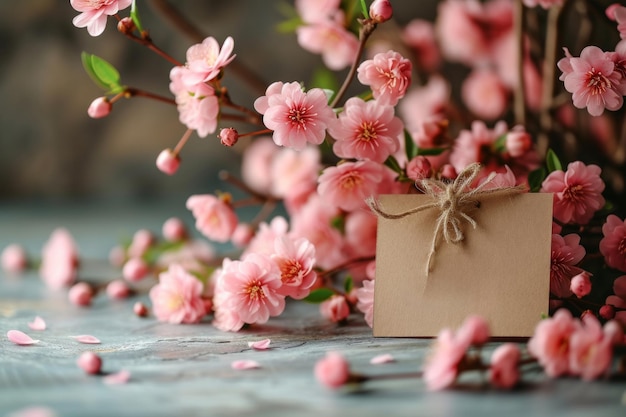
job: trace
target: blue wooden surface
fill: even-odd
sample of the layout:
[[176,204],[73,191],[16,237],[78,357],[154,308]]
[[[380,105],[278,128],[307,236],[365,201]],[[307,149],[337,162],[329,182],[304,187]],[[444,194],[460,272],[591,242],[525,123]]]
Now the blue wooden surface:
[[[497,413],[507,416],[626,416],[626,382],[604,381],[588,383],[573,379],[550,380],[538,372],[526,373],[524,385],[512,392],[501,392],[482,387],[476,374],[462,378],[458,388],[440,393],[428,393],[420,380],[391,380],[368,383],[359,390],[332,392],[315,382],[312,371],[315,362],[330,350],[340,351],[349,359],[355,372],[369,374],[417,371],[421,366],[431,341],[420,339],[376,339],[360,317],[353,317],[346,326],[338,327],[321,319],[315,305],[291,304],[285,314],[261,326],[255,326],[238,333],[221,333],[208,323],[193,325],[171,325],[157,322],[153,317],[139,318],[131,312],[135,300],[148,301],[145,292],[129,300],[112,302],[103,293],[97,296],[91,308],[80,308],[68,304],[65,291],[56,292],[46,289],[34,271],[19,277],[0,275],[0,415],[4,416],[33,405],[47,406],[59,416],[114,416],[137,415],[162,416],[373,416],[387,415],[410,416],[483,416]],[[158,231],[161,223],[170,215],[187,215],[162,209],[130,208],[95,205],[83,207],[42,209],[23,206],[0,207],[0,247],[12,242],[22,243],[33,253],[39,250],[54,227],[63,225],[73,233],[83,257],[102,260],[120,237],[142,227]],[[97,351],[103,359],[103,372],[110,373],[125,369],[131,372],[131,381],[124,385],[105,385],[101,376],[87,376],[75,363],[80,353],[87,350]],[[119,273],[102,262],[88,261],[82,270],[81,277],[94,282],[112,278]],[[42,341],[35,346],[17,346],[7,340],[6,332],[11,329],[21,330]],[[241,359],[254,359],[262,365],[261,369],[242,371],[231,370],[231,362]],[[103,342],[99,345],[80,344],[68,336],[91,333]],[[369,365],[370,358],[382,353],[391,353],[396,359],[395,364]],[[268,337],[273,341],[268,351],[252,351],[246,343]],[[31,331],[27,325],[37,314],[46,320],[49,329],[41,332]]]

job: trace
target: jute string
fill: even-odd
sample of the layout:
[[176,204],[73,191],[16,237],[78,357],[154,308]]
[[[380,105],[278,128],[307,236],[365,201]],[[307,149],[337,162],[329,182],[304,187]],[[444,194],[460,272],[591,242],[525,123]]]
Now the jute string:
[[477,226],[477,222],[471,215],[473,210],[480,207],[479,197],[489,195],[511,195],[521,193],[527,189],[524,185],[484,189],[496,175],[493,171],[484,182],[474,188],[470,188],[481,168],[480,164],[474,163],[464,169],[452,182],[448,183],[433,179],[425,179],[416,181],[416,186],[433,198],[432,202],[408,210],[400,213],[389,213],[382,209],[378,200],[372,197],[367,199],[367,203],[371,210],[379,216],[386,219],[400,219],[430,209],[439,209],[439,214],[436,223],[426,266],[426,276],[431,271],[434,257],[438,243],[442,235],[446,243],[459,244],[465,237],[461,225],[463,220],[471,224],[474,230]]

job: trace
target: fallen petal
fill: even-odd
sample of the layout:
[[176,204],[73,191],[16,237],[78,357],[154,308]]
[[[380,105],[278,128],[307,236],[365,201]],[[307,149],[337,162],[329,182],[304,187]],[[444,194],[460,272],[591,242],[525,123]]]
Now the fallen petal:
[[12,342],[19,345],[29,345],[39,343],[39,340],[35,340],[26,334],[18,330],[8,330],[7,335],[8,339]]
[[231,363],[232,370],[233,369],[238,370],[242,370],[257,369],[261,367],[259,363],[253,360],[236,360]]
[[89,335],[78,335],[76,336],[70,336],[80,343],[89,344],[100,344],[101,342],[99,339],[93,336]]
[[47,407],[43,406],[29,406],[31,407],[24,408],[7,415],[6,417],[56,417],[57,415],[53,410]]
[[44,320],[40,317],[36,316],[33,322],[29,322],[28,325],[30,329],[35,330],[42,331],[46,329],[46,324]]
[[374,357],[370,360],[370,364],[383,364],[388,363],[395,362],[395,358],[390,354],[382,354]]
[[261,340],[253,342],[248,342],[248,346],[256,350],[264,350],[268,349],[271,342],[271,340],[269,339],[263,339],[265,340]]
[[102,378],[104,383],[110,385],[115,385],[124,384],[129,381],[131,376],[130,372],[126,370],[123,370],[116,373],[110,374]]

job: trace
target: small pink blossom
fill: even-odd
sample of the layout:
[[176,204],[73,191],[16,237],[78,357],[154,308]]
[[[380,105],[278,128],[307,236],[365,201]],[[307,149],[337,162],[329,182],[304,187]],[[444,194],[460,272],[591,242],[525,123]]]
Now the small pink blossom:
[[621,39],[626,39],[626,7],[622,6],[620,7],[616,7],[613,11],[613,15],[615,20],[618,24],[617,28],[620,34]]
[[221,50],[217,40],[212,37],[207,37],[202,43],[193,45],[187,50],[186,57],[187,60],[186,65],[189,71],[186,71],[183,78],[183,82],[189,86],[194,86],[197,84],[210,81],[218,77],[223,68],[231,62],[235,57],[235,55],[231,55],[234,48],[234,42],[232,37],[227,37],[222,45]]
[[96,374],[100,373],[101,368],[102,364],[102,360],[97,354],[93,352],[88,351],[82,353],[77,360],[77,364],[79,368],[80,368],[88,374]]
[[356,306],[358,310],[364,313],[365,320],[369,327],[373,327],[374,311],[374,294],[375,280],[364,280],[361,288],[357,289],[356,293],[358,301]]
[[208,238],[220,242],[225,242],[229,241],[238,223],[238,219],[231,206],[222,199],[210,194],[204,195],[193,195],[189,197],[186,203],[186,207],[191,211],[196,220],[196,228],[204,235]]
[[251,241],[254,236],[255,232],[250,224],[246,223],[239,223],[235,229],[231,237],[231,241],[233,245],[239,248],[243,248],[247,246]]
[[168,175],[172,175],[176,173],[180,165],[181,160],[179,155],[174,153],[171,149],[167,148],[160,152],[156,160],[156,165],[159,170],[164,173]]
[[490,331],[488,323],[483,317],[476,315],[469,315],[464,321],[461,327],[456,331],[456,338],[460,340],[465,340],[470,345],[483,345],[490,339]]
[[89,106],[87,112],[90,117],[96,119],[105,117],[109,115],[112,109],[112,105],[110,101],[105,97],[99,97],[94,100]]
[[411,61],[405,58],[397,52],[390,50],[386,52],[376,54],[372,59],[364,61],[360,64],[357,70],[357,78],[361,84],[372,87],[373,97],[381,104],[394,106],[405,94],[411,83],[411,77],[412,66]]
[[374,0],[370,6],[369,11],[369,17],[377,23],[382,23],[392,18],[393,11],[392,6],[389,0]]
[[134,234],[130,245],[128,248],[128,256],[132,258],[139,258],[143,256],[149,249],[155,241],[153,234],[149,230],[145,229],[138,229]]
[[234,146],[237,142],[239,138],[239,134],[237,130],[233,128],[225,128],[220,130],[219,136],[221,144],[225,146],[230,147]]
[[590,274],[584,271],[571,278],[570,287],[571,292],[579,298],[581,298],[587,295],[591,292],[592,286],[590,278]]
[[0,257],[0,263],[4,271],[15,274],[22,272],[28,265],[28,258],[25,249],[21,245],[17,244],[12,244],[4,248]]
[[164,222],[162,226],[162,234],[165,240],[172,242],[179,242],[185,240],[188,236],[187,229],[184,222],[179,218],[175,217],[171,217]]
[[79,335],[75,336],[69,336],[74,339],[78,342],[84,344],[100,344],[101,342],[99,339],[91,335]]
[[144,317],[148,316],[149,312],[147,306],[138,300],[133,306],[133,313],[139,317]]
[[98,36],[103,33],[106,26],[107,16],[116,15],[119,11],[131,6],[132,0],[70,0],[70,3],[73,8],[81,13],[74,18],[72,22],[76,27],[80,28],[87,27],[88,33],[92,36]]
[[[477,120],[471,124],[471,130],[462,130],[455,141],[454,148],[450,156],[450,161],[458,173],[472,163],[479,162],[484,164],[490,162],[493,158],[494,151],[493,146],[498,138],[506,133],[508,129],[505,122],[499,121],[491,130],[483,121]],[[493,166],[485,166],[489,169]]]
[[441,59],[440,53],[435,38],[434,25],[429,21],[418,19],[413,19],[405,26],[402,34],[402,38],[405,43],[413,49],[420,67],[427,71],[433,71],[439,66]]
[[573,57],[568,60],[572,71],[564,75],[564,84],[567,91],[573,94],[572,98],[574,106],[580,109],[586,108],[592,116],[598,116],[602,114],[605,108],[609,110],[616,110],[622,107],[623,101],[622,94],[618,91],[622,76],[614,70],[615,66],[609,55],[595,46],[587,46],[582,50],[579,58]]
[[532,139],[529,133],[524,130],[523,126],[516,126],[506,134],[505,142],[505,146],[506,150],[511,157],[516,158],[520,157],[530,150],[533,145]]
[[[244,181],[251,189],[261,194],[269,195],[272,184],[272,175],[271,177],[272,162],[276,153],[280,150],[269,136],[264,136],[255,139],[246,149],[242,156],[241,167],[241,174]],[[266,105],[265,109],[267,109],[267,102]]]
[[377,216],[370,211],[361,210],[357,210],[346,215],[344,223],[344,233],[346,248],[352,257],[356,258],[361,257],[374,257],[376,250],[377,220]]
[[602,227],[603,238],[600,242],[599,247],[600,251],[604,257],[606,263],[609,267],[617,269],[623,272],[626,272],[626,220],[623,221],[615,215],[609,215]]
[[541,192],[554,192],[554,217],[564,223],[587,224],[596,212],[604,206],[605,200],[602,194],[606,185],[600,177],[601,169],[596,165],[586,165],[578,160],[569,164],[566,172],[560,171],[552,171],[542,183]]
[[509,103],[509,92],[497,74],[493,71],[489,69],[475,69],[463,82],[461,90],[462,100],[471,112],[480,118],[494,120],[500,117],[505,111]]
[[291,147],[297,150],[303,149],[307,143],[318,145],[322,143],[325,137],[327,127],[335,117],[333,112],[327,103],[327,96],[322,89],[314,88],[304,93],[299,83],[295,82],[285,84],[278,82],[269,86],[265,96],[258,98],[254,104],[255,109],[264,115],[263,120],[265,126],[274,131],[272,138],[277,145]]
[[39,343],[39,340],[35,340],[26,334],[18,330],[9,330],[7,333],[8,340],[18,345],[30,345]]
[[[439,75],[434,75],[429,78],[428,82],[425,86],[412,88],[408,91],[403,100],[399,102],[398,106],[399,114],[405,122],[406,129],[411,133],[416,132],[423,128],[423,124],[430,121],[439,121],[445,118],[445,110],[449,105],[451,90],[449,82]],[[428,147],[434,147],[432,141]],[[419,145],[426,147],[423,143]]]
[[[614,295],[611,295],[606,298],[606,304],[613,310],[613,314],[614,318],[618,321],[624,326],[626,326],[626,275],[622,275],[614,280],[613,285],[613,291]],[[619,311],[616,309],[620,309]]]
[[65,228],[59,228],[54,230],[49,239],[45,244],[42,251],[42,260],[39,272],[41,277],[48,287],[55,289],[70,286],[76,280],[78,263],[78,254],[73,237]]
[[451,329],[446,328],[440,331],[433,347],[433,350],[424,365],[423,372],[423,377],[429,391],[434,391],[441,390],[450,386],[455,382],[459,372],[459,366],[465,357],[466,352],[469,347],[468,341],[457,338]]
[[335,323],[344,320],[349,316],[350,312],[349,306],[345,297],[340,295],[333,295],[328,299],[324,301],[320,304],[320,314],[325,318]]
[[321,198],[331,205],[347,211],[351,211],[360,208],[366,207],[365,198],[378,195],[378,188],[379,184],[382,180],[382,169],[381,165],[370,161],[365,160],[356,162],[345,162],[338,165],[327,167],[322,173],[319,178],[318,192]]
[[111,299],[117,300],[124,299],[128,298],[131,293],[131,289],[125,281],[121,280],[113,280],[107,284],[106,290],[107,296]]
[[274,243],[277,238],[288,234],[289,224],[285,218],[281,216],[275,216],[269,223],[263,222],[259,225],[258,230],[250,242],[248,246],[242,255],[242,258],[251,253],[263,254],[270,256],[274,251]]
[[303,238],[292,239],[285,236],[279,236],[274,243],[274,252],[271,258],[279,268],[282,286],[276,290],[280,294],[291,297],[295,299],[302,299],[308,296],[312,287],[316,281],[317,275],[314,269],[315,263],[315,248],[307,239]]
[[304,49],[312,53],[321,55],[324,63],[329,69],[337,71],[346,67],[354,61],[358,47],[358,40],[356,36],[345,28],[343,26],[344,17],[342,11],[337,11],[332,18],[321,20],[317,22],[303,25],[296,30],[298,44]]
[[408,178],[415,181],[431,177],[433,173],[432,166],[428,159],[424,156],[418,155],[409,161],[406,167],[406,174]]
[[273,158],[270,166],[271,184],[270,191],[273,196],[285,199],[288,210],[294,209],[297,205],[291,204],[296,196],[304,195],[305,199],[311,193],[315,191],[317,184],[317,179],[322,166],[321,161],[321,152],[318,147],[308,146],[299,151],[289,148],[280,148]]
[[584,247],[580,244],[580,236],[576,234],[569,234],[565,236],[561,236],[557,234],[552,234],[551,253],[550,292],[558,298],[565,298],[571,295],[571,278],[584,271],[575,266],[584,258],[586,252]]
[[122,276],[128,281],[137,282],[143,279],[149,273],[150,269],[149,265],[141,258],[130,258],[124,265],[122,271]]
[[215,258],[215,250],[211,244],[204,239],[194,239],[186,241],[181,245],[166,251],[160,254],[156,261],[156,268],[166,268],[173,263],[177,263],[190,272],[197,272],[201,273],[205,272],[206,266],[212,262]]
[[496,348],[492,354],[491,359],[491,364],[489,378],[492,385],[499,388],[508,389],[513,388],[519,380],[520,374],[518,366],[521,354],[517,345],[512,343],[504,343]]
[[396,152],[400,146],[399,138],[402,133],[403,125],[400,119],[394,116],[394,109],[390,106],[383,105],[375,99],[367,102],[354,96],[345,103],[343,112],[329,125],[329,134],[337,140],[333,146],[333,150],[337,156],[344,158],[352,158],[370,160],[375,162],[382,163],[392,154]]
[[572,335],[570,341],[570,359],[569,366],[571,374],[576,375],[580,375],[583,380],[592,380],[597,378],[606,373],[610,366],[612,361],[612,353],[613,341],[611,337],[606,337],[597,318],[592,313],[583,317],[583,326],[579,327]]
[[328,388],[336,389],[348,383],[350,379],[350,369],[349,364],[341,354],[336,352],[327,352],[325,357],[317,361],[314,368],[314,375],[318,382]]
[[543,367],[547,375],[551,377],[556,377],[567,374],[570,368],[569,364],[570,358],[571,337],[576,330],[580,327],[580,323],[576,321],[568,310],[560,309],[550,318],[542,320],[536,327],[533,335],[528,343],[528,349],[531,355],[535,357]]
[[262,366],[256,361],[252,360],[236,360],[231,363],[231,368],[235,370],[245,370],[258,369]]
[[28,323],[28,327],[32,330],[42,331],[46,329],[46,322],[40,316],[36,316],[33,321]]
[[268,349],[271,342],[271,340],[269,339],[265,339],[261,340],[252,342],[248,342],[248,346],[256,350],[266,350]]
[[114,246],[109,252],[108,259],[110,264],[115,267],[122,267],[125,262],[126,258],[126,253],[125,249],[121,246]]
[[503,173],[499,172],[495,172],[481,180],[479,184],[482,188],[484,190],[507,187],[512,187],[516,185],[517,180],[514,174],[508,166],[505,167],[506,172]]
[[158,320],[176,324],[183,323],[196,323],[200,321],[206,313],[206,307],[202,299],[203,287],[201,282],[194,276],[190,274],[181,266],[177,264],[171,264],[167,270],[159,274],[159,283],[151,288],[149,295],[152,303],[154,313]]
[[84,282],[80,282],[73,285],[70,289],[68,293],[68,297],[70,302],[74,305],[79,306],[90,306],[93,295],[93,290],[90,285]]

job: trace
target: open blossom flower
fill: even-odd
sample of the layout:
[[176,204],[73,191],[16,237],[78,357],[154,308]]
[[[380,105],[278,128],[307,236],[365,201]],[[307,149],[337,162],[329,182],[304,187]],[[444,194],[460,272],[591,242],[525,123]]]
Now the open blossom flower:
[[[614,295],[607,296],[606,304],[603,308],[608,306],[608,310],[612,313],[610,318],[614,317],[616,321],[620,322],[622,326],[626,326],[626,274],[616,278],[613,284],[613,289]],[[616,308],[622,310],[616,311]]]
[[561,236],[557,234],[552,234],[551,257],[550,292],[557,297],[564,298],[571,295],[571,278],[584,271],[576,266],[584,257],[586,252],[583,246],[579,244],[580,240],[580,236],[576,234],[569,234],[565,236]]
[[350,371],[349,364],[342,355],[336,352],[328,352],[324,358],[315,363],[314,374],[318,382],[329,388],[335,389],[340,387],[350,381]]
[[488,169],[495,168],[490,164],[494,151],[493,146],[498,138],[507,132],[507,126],[505,122],[501,121],[496,124],[493,129],[488,128],[484,121],[476,120],[471,124],[471,130],[464,129],[460,132],[458,137],[455,141],[454,148],[450,156],[450,161],[457,172],[460,172],[473,162],[480,162],[486,165]]
[[252,253],[262,254],[270,256],[274,251],[274,242],[279,237],[287,235],[289,227],[289,224],[285,218],[281,216],[276,216],[269,223],[263,222],[259,225],[257,233],[253,237],[242,255],[242,259],[246,255]]
[[497,74],[493,71],[489,69],[475,69],[463,82],[461,92],[463,101],[471,112],[477,116],[485,119],[494,120],[501,116],[507,108],[509,101],[509,92]]
[[517,345],[513,343],[504,343],[494,350],[491,357],[491,363],[489,377],[490,383],[496,387],[500,388],[509,389],[516,385],[520,377],[520,373],[518,365],[521,354]]
[[528,349],[531,355],[535,357],[543,367],[547,375],[551,377],[556,377],[567,374],[569,371],[570,339],[573,333],[580,327],[580,323],[574,319],[569,311],[564,309],[560,309],[550,318],[542,320],[536,327],[533,335],[528,343]]
[[357,304],[357,309],[363,313],[365,320],[369,327],[373,327],[374,303],[374,294],[375,280],[364,280],[361,288],[357,289],[356,293],[358,301]]
[[340,70],[348,66],[354,61],[358,47],[358,41],[357,37],[343,26],[344,18],[344,13],[339,9],[332,17],[303,25],[297,28],[296,32],[298,44],[304,49],[315,54],[320,54],[325,65],[332,70]]
[[107,17],[116,14],[120,11],[128,7],[132,4],[132,0],[70,0],[71,6],[76,10],[82,13],[75,17],[72,22],[75,26],[80,28],[87,27],[88,33],[92,36],[98,36],[103,33],[106,26]]
[[238,221],[237,217],[231,206],[222,199],[210,194],[205,195],[193,195],[189,197],[186,203],[186,207],[191,210],[196,220],[196,228],[204,235],[208,238],[220,242],[228,242],[237,225]]
[[578,160],[569,164],[566,172],[560,171],[552,171],[542,183],[541,192],[554,192],[554,217],[564,223],[588,224],[596,211],[604,206],[605,200],[602,194],[606,185],[600,177],[601,169],[596,165],[586,165]]
[[469,345],[467,341],[455,337],[455,333],[450,328],[444,328],[438,335],[432,351],[424,364],[423,377],[428,389],[432,391],[442,390],[450,386],[455,382],[459,372],[459,366],[465,357]]
[[405,58],[397,52],[391,50],[384,53],[378,53],[372,59],[362,62],[357,69],[357,76],[360,83],[371,87],[374,97],[379,103],[387,105],[393,105],[397,104],[398,100],[404,96],[411,82],[411,76],[412,66],[411,61]]
[[611,335],[605,334],[597,318],[592,314],[588,314],[583,317],[583,326],[577,329],[572,335],[570,341],[570,358],[569,365],[570,373],[574,375],[580,375],[583,380],[592,380],[604,375],[611,365],[612,359],[613,341]]
[[41,277],[48,287],[55,289],[70,286],[76,280],[78,263],[78,253],[73,238],[67,229],[59,228],[54,230],[49,239],[44,246],[42,252],[42,260],[39,272]]
[[198,136],[204,137],[216,131],[220,107],[214,88],[204,83],[199,83],[192,86],[188,86],[184,83],[184,79],[189,72],[188,68],[180,66],[173,68],[170,72],[170,91],[174,94],[180,122],[190,129],[197,131]]
[[278,146],[288,146],[298,150],[303,149],[307,143],[318,145],[323,142],[328,124],[335,119],[334,113],[327,103],[327,97],[323,89],[313,88],[307,92],[303,91],[299,83],[295,82],[284,84],[279,81],[270,85],[266,91],[266,95],[257,99],[254,104],[255,109],[264,115],[263,120],[265,126],[274,131],[272,138]]
[[615,66],[609,55],[596,46],[587,46],[581,52],[581,57],[568,58],[571,71],[564,76],[564,85],[566,90],[574,95],[572,97],[574,106],[581,109],[587,108],[588,112],[593,116],[598,116],[602,114],[605,108],[609,110],[616,110],[622,107],[623,97],[619,90],[620,83],[625,82],[619,72],[614,71]]
[[223,44],[221,50],[217,40],[212,37],[207,37],[202,43],[193,45],[187,50],[186,57],[187,61],[186,66],[189,70],[184,73],[183,78],[184,83],[189,86],[193,86],[199,83],[207,82],[218,77],[222,69],[234,59],[236,55],[231,55],[234,47],[234,42],[232,37],[227,37]]
[[617,269],[623,272],[626,272],[626,221],[623,221],[618,217],[614,215],[607,216],[606,223],[602,226],[603,238],[600,242],[599,247],[600,251],[604,257],[606,263],[609,267]]
[[412,48],[420,67],[424,68],[427,71],[433,71],[439,66],[441,59],[439,49],[435,40],[434,25],[429,21],[418,19],[413,19],[405,26],[402,34],[402,38],[405,43]]
[[158,320],[176,324],[185,323],[195,323],[200,321],[207,312],[204,301],[202,298],[203,286],[201,282],[195,277],[189,273],[181,266],[177,264],[171,264],[167,270],[159,274],[159,283],[151,288],[149,295],[153,306],[153,311]]
[[365,201],[366,198],[377,195],[378,186],[382,179],[382,168],[379,164],[369,161],[360,161],[356,162],[348,162],[342,163],[337,166],[327,167],[322,173],[319,178],[318,194],[329,204],[347,211],[351,211],[366,206]]
[[339,114],[339,118],[332,121],[329,127],[329,132],[336,140],[333,146],[333,150],[338,157],[346,158],[367,159],[375,162],[382,163],[392,154],[398,150],[400,145],[399,138],[403,129],[403,125],[400,119],[394,116],[394,107],[383,105],[376,100],[366,102],[358,97],[352,97],[345,104],[343,112]]
[[302,299],[309,295],[311,288],[315,283],[317,278],[317,274],[313,268],[315,265],[315,247],[307,240],[303,238],[291,239],[285,236],[281,236],[276,239],[274,243],[274,253],[271,258],[279,268],[282,284],[282,286],[276,291],[285,296],[289,296],[295,299]]
[[620,34],[621,39],[626,39],[626,7],[620,6],[615,8],[613,11],[613,15],[615,20],[618,24],[617,28]]

